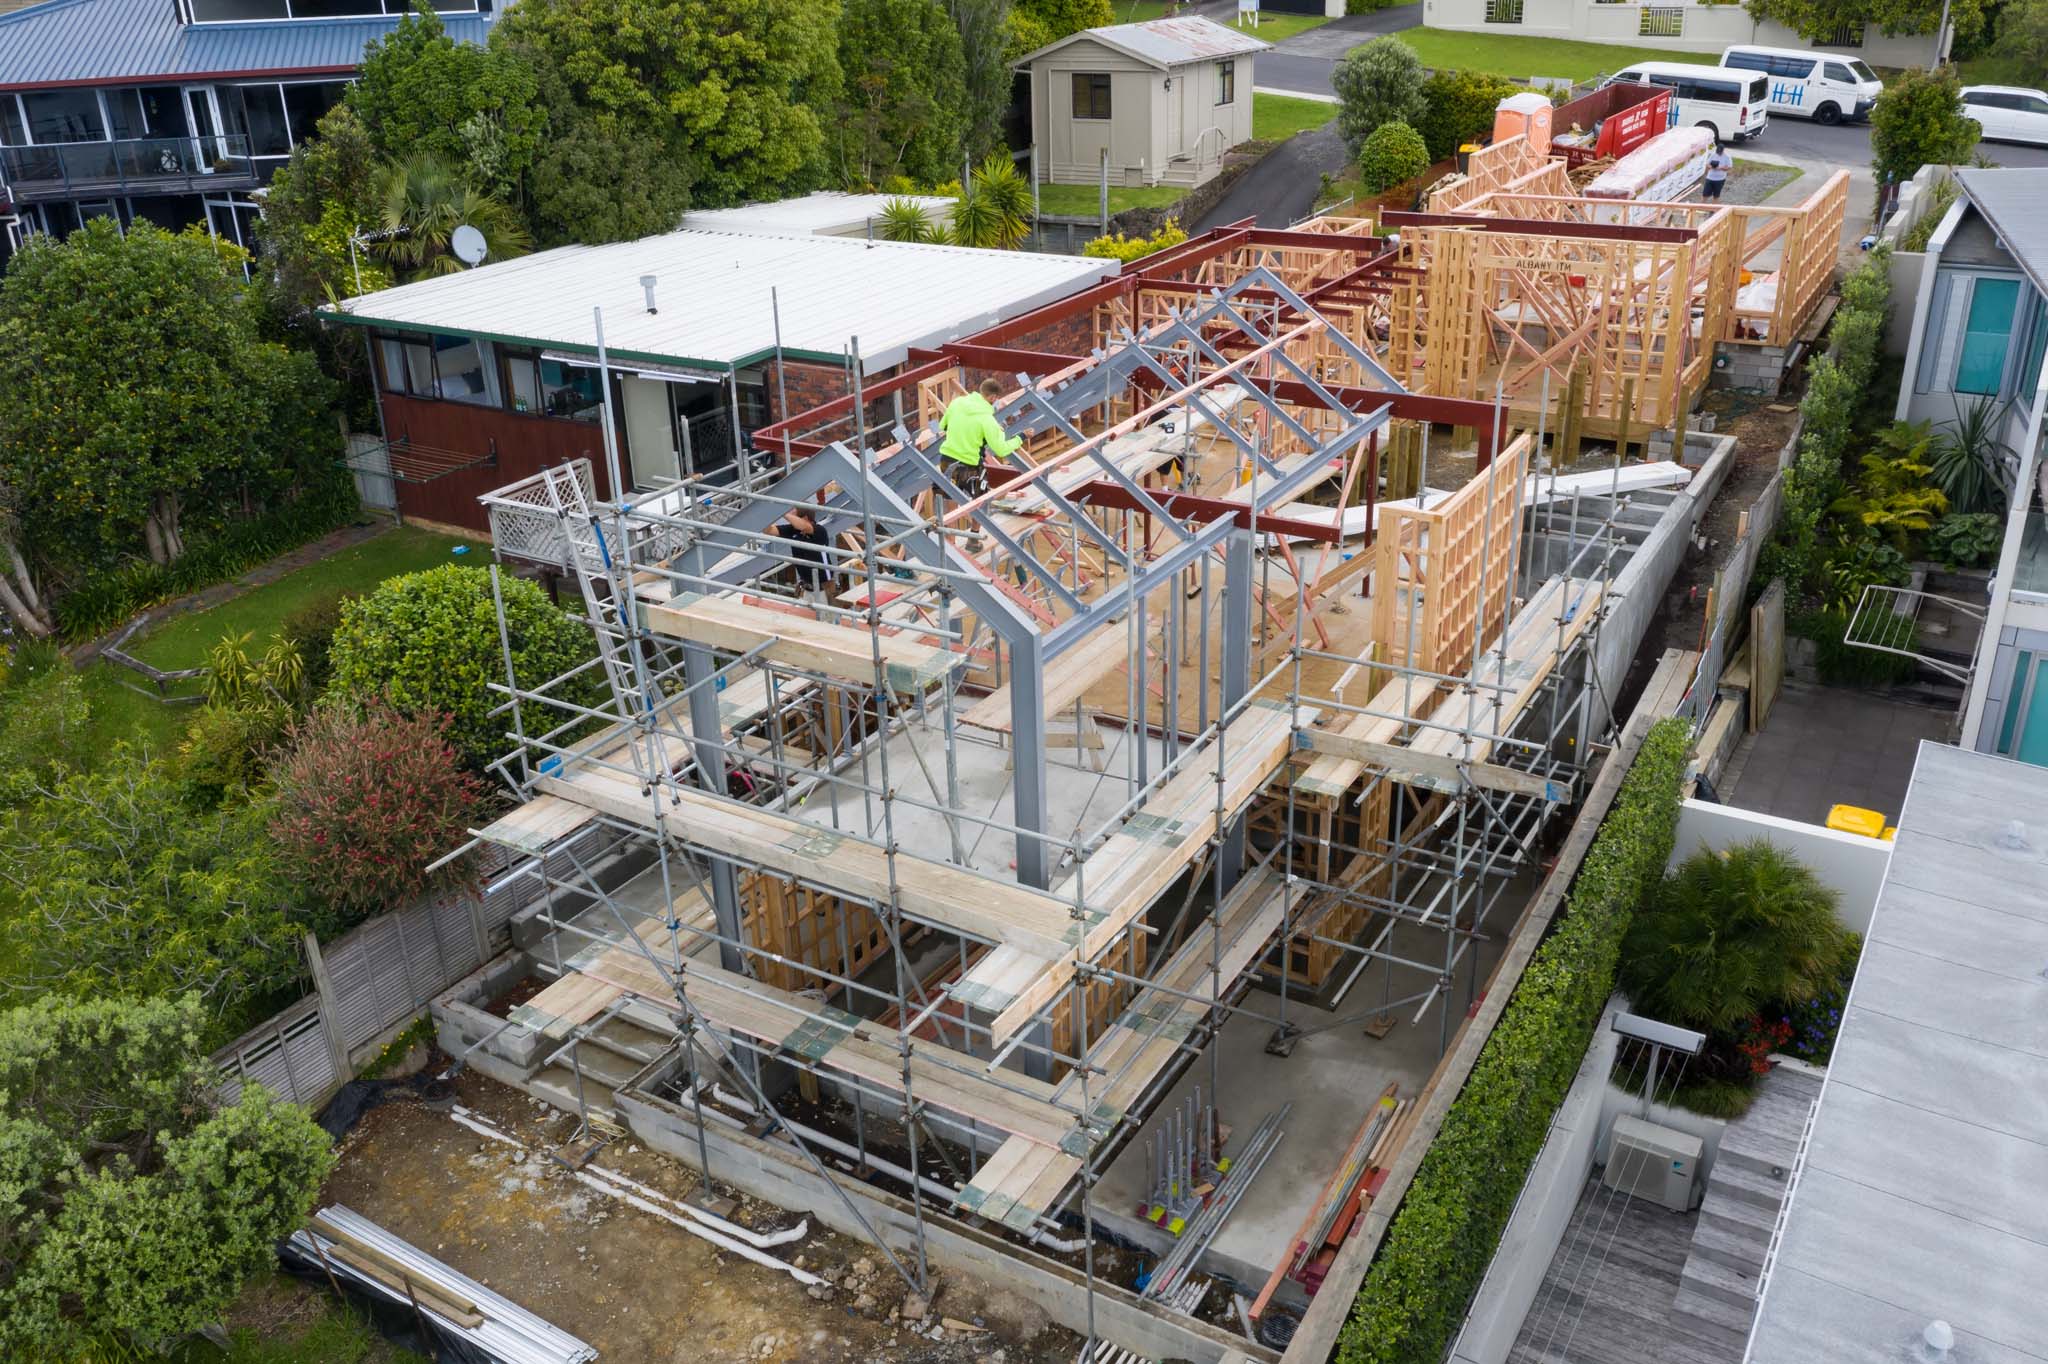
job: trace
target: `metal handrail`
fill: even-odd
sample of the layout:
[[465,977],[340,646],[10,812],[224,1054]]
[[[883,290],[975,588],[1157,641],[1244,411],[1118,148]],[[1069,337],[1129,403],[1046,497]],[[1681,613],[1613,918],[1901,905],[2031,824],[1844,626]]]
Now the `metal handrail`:
[[255,177],[256,169],[245,135],[217,135],[69,142],[0,148],[0,183],[11,185],[18,195],[43,188],[64,193],[101,191],[115,193],[131,189],[159,190],[169,183],[196,184],[212,177]]

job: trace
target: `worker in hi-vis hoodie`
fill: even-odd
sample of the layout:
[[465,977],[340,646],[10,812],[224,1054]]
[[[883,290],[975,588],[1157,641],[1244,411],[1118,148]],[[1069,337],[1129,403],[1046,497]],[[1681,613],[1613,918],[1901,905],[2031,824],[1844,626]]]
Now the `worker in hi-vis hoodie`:
[[949,478],[972,498],[986,490],[985,450],[1000,458],[1010,455],[1024,443],[1021,437],[1007,439],[1000,423],[995,418],[993,403],[1003,393],[1000,381],[991,378],[983,381],[977,389],[950,402],[938,424],[946,436],[939,453],[949,462],[944,466]]

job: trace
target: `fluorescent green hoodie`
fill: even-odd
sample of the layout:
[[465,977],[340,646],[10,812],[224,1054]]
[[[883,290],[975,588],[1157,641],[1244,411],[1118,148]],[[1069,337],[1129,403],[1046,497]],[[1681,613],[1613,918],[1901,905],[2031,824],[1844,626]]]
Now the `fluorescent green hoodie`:
[[1023,437],[1007,438],[991,404],[977,392],[970,392],[950,402],[941,419],[940,428],[947,436],[941,447],[942,455],[971,466],[981,466],[985,446],[1001,456],[1007,456],[1023,445]]

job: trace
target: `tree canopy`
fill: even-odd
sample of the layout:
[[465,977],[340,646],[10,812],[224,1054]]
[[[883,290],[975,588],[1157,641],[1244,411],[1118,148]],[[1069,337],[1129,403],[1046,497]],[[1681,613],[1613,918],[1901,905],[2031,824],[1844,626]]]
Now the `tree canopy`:
[[1398,122],[1414,127],[1423,122],[1429,110],[1424,95],[1425,75],[1416,52],[1389,34],[1348,50],[1332,72],[1332,86],[1340,101],[1337,124],[1352,158],[1358,158],[1369,135],[1383,124]]
[[62,772],[9,815],[0,836],[0,950],[15,968],[0,985],[0,1000],[23,1001],[45,993],[58,996],[194,994],[205,1008],[210,1040],[225,1041],[249,1021],[250,1012],[299,980],[299,934],[314,923],[296,921],[293,894],[279,876],[263,805],[226,802],[211,810],[194,803],[172,765],[133,752],[119,751],[90,772]]
[[[825,130],[818,110],[829,107],[839,85],[836,0],[535,0],[509,8],[492,35],[493,46],[515,54],[530,66],[550,113],[552,135],[645,136],[677,165],[691,168],[694,199],[711,206],[784,196],[817,185],[824,168]],[[587,148],[575,166],[594,166]]]
[[359,79],[349,90],[347,102],[371,131],[377,151],[387,159],[430,157],[463,169],[478,189],[515,200],[540,144],[544,115],[533,70],[500,48],[454,42],[425,0],[415,0],[415,11],[365,49]]
[[1911,177],[1925,164],[1965,164],[1973,154],[1981,133],[1980,125],[1965,114],[1958,81],[1951,67],[1934,72],[1910,70],[1893,80],[1879,97],[1870,115],[1873,164],[1878,176],[1900,181]]
[[[489,577],[485,571],[452,564],[387,580],[369,595],[344,602],[331,646],[332,688],[365,703],[383,698],[405,713],[448,716],[447,735],[472,766],[480,767],[509,749],[509,717],[490,715],[503,699],[488,688],[504,682],[501,644]],[[504,577],[501,586],[514,669],[523,686],[534,686],[596,656],[588,625],[554,606],[538,586],[523,579]],[[587,670],[562,693],[566,699],[597,705],[605,686],[595,670]]]
[[839,29],[838,62],[844,75],[833,127],[834,170],[845,183],[873,185],[898,174],[929,184],[957,173],[967,124],[965,59],[959,32],[940,0],[844,0]]
[[340,441],[328,413],[332,393],[311,356],[259,339],[256,308],[245,298],[238,253],[195,230],[174,236],[139,220],[124,233],[110,220],[99,217],[63,242],[36,237],[15,256],[0,288],[0,482],[31,515],[18,518],[20,539],[32,554],[99,567],[144,547],[155,562],[169,562],[183,552],[187,517],[194,511],[219,519],[287,493],[304,480],[330,477]]
[[[1886,36],[1934,34],[1943,14],[1943,0],[1745,0],[1745,9],[1756,21],[1773,20],[1794,29],[1809,41],[1829,41],[1845,30],[1860,33],[1865,23],[1876,24]],[[1982,0],[1950,0],[1949,11],[1957,42],[1967,42],[1981,32],[1985,18]]]
[[195,999],[135,1001],[105,997],[0,1011],[0,1352],[17,1359],[41,1352],[58,1358],[110,1336],[153,1349],[220,1318],[248,1275],[273,1262],[275,1244],[306,1217],[333,1160],[326,1136],[303,1109],[279,1102],[259,1086],[246,1087],[232,1105],[216,1106],[211,1097],[219,1078],[206,1058],[204,1010]]

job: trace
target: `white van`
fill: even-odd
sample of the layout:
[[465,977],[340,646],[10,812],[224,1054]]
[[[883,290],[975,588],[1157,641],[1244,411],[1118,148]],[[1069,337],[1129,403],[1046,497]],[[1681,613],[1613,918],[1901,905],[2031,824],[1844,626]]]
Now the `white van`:
[[1768,77],[1772,112],[1810,118],[1824,125],[1864,120],[1884,87],[1869,66],[1856,58],[1791,49],[1750,46],[1731,46],[1722,53],[1720,66],[1760,72]]
[[1603,86],[1622,82],[1662,86],[1672,89],[1670,126],[1699,126],[1710,130],[1723,142],[1755,139],[1762,133],[1768,120],[1769,98],[1767,77],[1719,67],[1648,61],[1630,66],[1603,82]]

